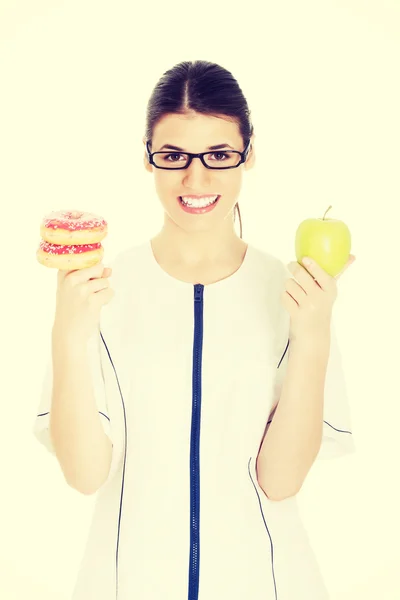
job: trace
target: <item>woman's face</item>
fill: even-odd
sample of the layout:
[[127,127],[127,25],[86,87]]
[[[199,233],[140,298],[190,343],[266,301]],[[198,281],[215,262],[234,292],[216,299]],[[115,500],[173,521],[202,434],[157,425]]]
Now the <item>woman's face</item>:
[[[234,169],[218,170],[207,169],[196,157],[187,169],[175,170],[158,169],[149,163],[146,151],[144,159],[145,168],[154,174],[156,190],[165,212],[165,222],[171,221],[186,231],[206,231],[227,223],[232,226],[231,222],[225,221],[232,213],[240,192],[242,184],[243,170],[251,168],[254,163],[254,148],[248,153],[247,162]],[[182,161],[179,151],[162,147],[167,144],[181,148],[181,151],[197,153],[210,151],[209,146],[228,144],[215,152],[211,158],[216,161],[224,160],[223,151],[231,149],[244,151],[243,141],[236,123],[224,119],[195,113],[190,115],[169,114],[159,121],[154,130],[151,152],[168,151],[173,155],[167,160]],[[220,197],[210,211],[201,214],[189,212],[183,209],[179,196],[194,196],[211,195]]]

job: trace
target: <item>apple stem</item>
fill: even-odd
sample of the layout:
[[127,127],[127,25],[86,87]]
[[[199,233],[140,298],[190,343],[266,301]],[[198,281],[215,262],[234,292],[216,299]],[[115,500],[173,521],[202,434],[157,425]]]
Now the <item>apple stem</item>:
[[326,215],[328,212],[332,207],[332,206],[331,204],[325,212],[323,217],[323,221],[325,219]]

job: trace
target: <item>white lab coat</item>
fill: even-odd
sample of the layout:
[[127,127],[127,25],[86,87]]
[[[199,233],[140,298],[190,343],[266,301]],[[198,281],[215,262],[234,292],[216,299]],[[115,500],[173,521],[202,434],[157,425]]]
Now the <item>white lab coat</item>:
[[[257,481],[256,460],[267,422],[279,398],[288,358],[287,351],[289,316],[279,300],[287,277],[293,276],[281,260],[249,244],[243,264],[231,277],[205,287],[180,281],[167,274],[156,261],[149,241],[122,252],[114,261],[111,281],[116,294],[110,303],[102,308],[100,330],[90,341],[91,370],[99,417],[113,444],[112,466],[107,480],[98,492],[89,535],[72,600],[245,600],[325,600],[329,598],[299,513],[296,496],[280,501],[269,500]],[[334,330],[332,325],[331,348],[325,384],[323,439],[318,459],[331,458],[355,452],[346,386]],[[35,436],[54,454],[48,431],[51,402],[52,375],[50,362],[34,426]]]

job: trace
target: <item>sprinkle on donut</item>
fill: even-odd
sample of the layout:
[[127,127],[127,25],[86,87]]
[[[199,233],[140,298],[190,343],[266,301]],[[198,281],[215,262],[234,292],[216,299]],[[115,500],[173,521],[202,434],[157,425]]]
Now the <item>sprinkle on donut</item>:
[[101,242],[107,234],[108,224],[101,216],[88,212],[76,210],[66,210],[64,211],[54,211],[46,215],[42,220],[40,227],[41,240],[36,255],[39,262],[46,266],[65,270],[85,268],[102,260],[104,252]]
[[39,245],[40,250],[53,255],[68,254],[78,254],[86,252],[100,249],[101,243],[90,244],[74,245],[62,245],[52,244],[43,240],[42,240]]
[[87,213],[80,211],[54,211],[45,217],[42,222],[45,228],[58,229],[56,228],[65,229],[70,231],[79,230],[83,230],[97,228],[103,228],[107,227],[107,222],[101,217],[92,213]]

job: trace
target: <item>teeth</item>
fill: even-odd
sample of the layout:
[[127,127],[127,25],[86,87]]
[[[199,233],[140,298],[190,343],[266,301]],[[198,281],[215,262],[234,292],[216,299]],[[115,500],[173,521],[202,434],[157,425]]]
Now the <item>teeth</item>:
[[181,196],[181,198],[184,204],[188,206],[200,208],[201,207],[205,207],[212,204],[218,197],[218,195],[214,196],[204,197],[198,198],[194,198],[190,196]]

